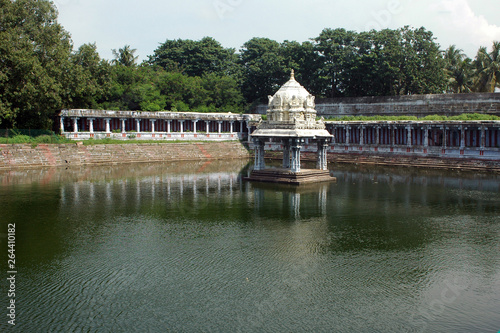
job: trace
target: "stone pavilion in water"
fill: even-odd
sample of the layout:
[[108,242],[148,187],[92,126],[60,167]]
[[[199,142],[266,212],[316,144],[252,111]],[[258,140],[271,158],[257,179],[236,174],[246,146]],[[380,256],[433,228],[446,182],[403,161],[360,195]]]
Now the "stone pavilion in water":
[[[273,96],[269,96],[269,101],[267,113],[267,120],[261,122],[252,134],[253,141],[255,148],[255,163],[254,168],[248,180],[286,183],[295,184],[335,180],[329,173],[327,166],[327,147],[333,136],[326,130],[324,120],[316,120],[315,97],[296,81],[292,69],[290,80],[283,85]],[[283,146],[283,163],[282,168],[266,168],[264,159],[265,143],[268,139],[280,140]],[[318,147],[317,156],[317,169],[301,169],[300,153],[302,146],[306,141],[315,141]]]

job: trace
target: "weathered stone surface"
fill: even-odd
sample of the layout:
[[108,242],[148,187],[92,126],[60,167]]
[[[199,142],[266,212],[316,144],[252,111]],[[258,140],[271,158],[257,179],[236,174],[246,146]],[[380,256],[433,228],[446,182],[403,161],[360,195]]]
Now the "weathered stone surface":
[[[475,93],[471,94],[440,94],[397,96],[386,96],[347,98],[316,99],[316,109],[318,116],[322,116],[326,118],[348,116],[373,116],[377,115],[390,116],[409,116],[424,117],[428,115],[443,115],[448,116],[459,115],[465,113],[482,113],[487,114],[500,115],[500,93]],[[261,105],[257,108],[256,112],[260,114],[265,114],[268,105]]]
[[29,145],[14,144],[10,145],[6,144],[0,145],[0,169],[9,169],[54,166],[85,165],[114,164],[145,162],[152,162],[219,159],[230,159],[249,158],[250,154],[246,147],[239,142],[200,142],[196,143],[174,143],[152,144],[95,145],[87,146],[74,144],[60,145],[54,145],[46,144],[33,147]]

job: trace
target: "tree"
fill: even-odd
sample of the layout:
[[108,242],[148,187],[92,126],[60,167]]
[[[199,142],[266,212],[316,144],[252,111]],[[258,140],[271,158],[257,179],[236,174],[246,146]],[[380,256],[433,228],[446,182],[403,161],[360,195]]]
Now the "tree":
[[263,102],[267,102],[267,95],[273,95],[280,86],[288,79],[289,71],[285,64],[285,60],[282,54],[279,43],[273,40],[266,38],[253,38],[243,45],[240,56],[240,60],[243,67],[244,76],[242,90],[247,102],[251,103],[256,101]]
[[119,49],[120,50],[113,49],[112,52],[115,58],[112,62],[116,65],[122,65],[128,67],[132,67],[136,66],[136,62],[139,56],[135,56],[136,49],[131,49],[130,45],[125,45],[124,47]]
[[205,74],[230,75],[235,75],[239,73],[236,65],[237,59],[234,49],[227,49],[222,47],[222,45],[211,37],[205,37],[199,41],[187,40],[177,39],[179,40],[168,40],[155,50],[153,55],[149,57],[149,64],[161,67],[168,71],[176,71],[189,76],[197,76],[201,77]]
[[345,85],[349,77],[346,71],[349,67],[345,64],[354,50],[353,44],[357,34],[353,31],[347,31],[344,29],[324,29],[317,38],[314,39],[316,49],[321,56],[322,64],[317,80],[321,82],[322,90],[322,94],[326,97],[336,97],[345,95]]
[[289,41],[285,40],[280,46],[280,53],[283,58],[285,73],[284,81],[288,79],[289,71],[294,68],[297,80],[313,95],[321,95],[321,87],[318,83],[317,78],[321,64],[320,57],[313,44],[309,41],[301,43],[294,41]]
[[69,34],[57,22],[57,12],[52,2],[45,0],[0,0],[0,94],[1,98],[0,107],[0,126],[7,127],[48,129],[52,127],[52,118],[55,112],[63,106],[65,97],[64,91],[65,75],[70,69],[71,65],[69,59],[72,48]]
[[471,93],[473,84],[472,77],[473,73],[472,60],[465,55],[462,50],[457,48],[455,45],[452,45],[444,51],[444,59],[446,72],[448,80],[447,85],[446,92],[451,93]]
[[66,105],[63,107],[70,108],[97,108],[102,101],[110,87],[110,67],[108,62],[100,59],[95,42],[94,44],[83,44],[77,51],[70,55],[71,66],[71,70],[67,73],[68,77],[65,81],[66,95],[68,96]]
[[481,47],[478,52],[474,62],[474,66],[476,71],[474,89],[478,92],[495,92],[495,88],[500,88],[500,42],[496,41],[493,45],[491,52],[488,52],[486,47]]
[[426,94],[441,93],[445,90],[446,82],[446,78],[444,68],[444,62],[439,47],[434,38],[432,32],[426,30],[422,27],[418,29],[410,29],[407,25],[403,28],[399,29],[401,39],[402,53],[402,61],[400,62],[401,74],[401,80],[399,85],[396,89],[398,94],[404,95],[417,94]]

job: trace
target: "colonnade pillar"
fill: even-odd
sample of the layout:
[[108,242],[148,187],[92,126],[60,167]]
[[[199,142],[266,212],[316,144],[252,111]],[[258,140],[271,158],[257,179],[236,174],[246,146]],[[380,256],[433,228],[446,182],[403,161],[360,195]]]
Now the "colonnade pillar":
[[424,141],[423,143],[424,147],[428,147],[429,145],[429,130],[430,130],[429,126],[425,126],[422,128],[424,131]]
[[464,127],[463,125],[461,126],[460,127],[460,149],[465,149],[465,132],[467,129],[467,127]]
[[155,124],[156,120],[154,119],[152,119],[150,120],[151,124],[151,133],[155,133]]
[[76,133],[78,132],[78,122],[79,118],[78,117],[74,117],[73,120],[73,132]]
[[120,118],[121,124],[121,132],[124,133],[126,132],[126,123],[125,125],[126,119],[122,118],[121,120]]
[[184,132],[184,124],[185,120],[179,120],[180,126],[180,133],[183,134]]
[[206,125],[206,133],[208,136],[209,132],[210,126],[210,121],[205,121]]
[[140,133],[140,123],[141,119],[136,119],[136,132],[139,133]]
[[88,118],[89,124],[89,131],[90,133],[94,133],[94,131],[93,122],[95,118]]
[[106,133],[110,133],[111,132],[110,127],[110,120],[112,119],[108,118],[105,118],[105,131]]
[[62,135],[65,131],[64,124],[64,117],[61,117],[60,120],[60,129]]
[[485,126],[481,126],[480,131],[480,147],[483,151],[486,146],[486,128]]
[[200,120],[196,119],[192,121],[193,123],[193,133],[196,134],[197,134],[197,122]]

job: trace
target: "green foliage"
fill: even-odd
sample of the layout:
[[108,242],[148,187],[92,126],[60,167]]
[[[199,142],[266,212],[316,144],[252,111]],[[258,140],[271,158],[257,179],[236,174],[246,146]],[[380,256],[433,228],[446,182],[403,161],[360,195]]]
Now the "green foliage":
[[65,80],[66,69],[70,68],[69,57],[71,50],[71,43],[69,34],[56,22],[57,12],[52,2],[44,0],[20,0],[14,1],[2,0],[0,8],[0,93],[1,98],[0,109],[0,123],[1,127],[51,128],[52,123],[51,116],[62,107],[67,96],[62,84]]
[[398,95],[440,93],[444,90],[445,80],[443,68],[443,62],[438,44],[434,42],[433,34],[423,28],[415,29],[406,27],[396,30],[387,30],[357,33],[343,29],[324,29],[318,38],[314,39],[317,50],[321,56],[322,62],[318,77],[322,82],[322,92],[325,97]]
[[200,77],[207,74],[228,75],[235,75],[239,71],[236,65],[237,57],[234,49],[227,49],[222,47],[221,44],[211,37],[205,37],[199,41],[187,40],[177,39],[179,40],[168,40],[155,50],[153,55],[149,57],[149,64],[160,67],[168,71],[179,72],[188,76],[196,76]]
[[474,62],[475,70],[475,75],[474,79],[475,83],[474,88],[476,92],[495,92],[495,88],[500,88],[500,42],[494,41],[491,52],[488,52],[486,47],[481,47],[478,52]]

